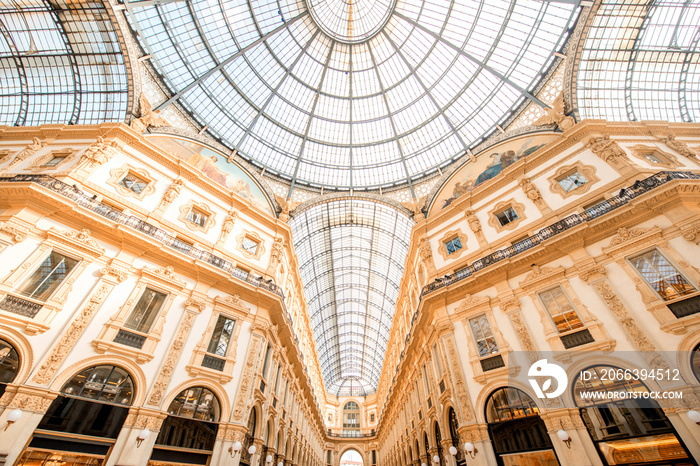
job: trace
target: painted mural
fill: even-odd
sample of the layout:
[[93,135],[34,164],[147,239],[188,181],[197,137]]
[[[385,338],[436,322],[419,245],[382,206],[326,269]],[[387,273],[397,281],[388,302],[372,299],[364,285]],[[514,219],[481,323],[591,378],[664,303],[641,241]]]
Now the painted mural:
[[148,137],[150,142],[174,156],[183,159],[200,171],[203,175],[248,201],[263,212],[273,215],[270,205],[262,191],[249,175],[236,164],[230,161],[223,155],[207,147],[196,142],[167,136],[155,135]]
[[451,204],[454,200],[495,177],[508,167],[521,158],[533,153],[548,143],[558,139],[559,135],[548,133],[516,138],[492,147],[476,155],[476,160],[467,163],[456,171],[453,175],[445,184],[434,201],[432,209],[440,210]]

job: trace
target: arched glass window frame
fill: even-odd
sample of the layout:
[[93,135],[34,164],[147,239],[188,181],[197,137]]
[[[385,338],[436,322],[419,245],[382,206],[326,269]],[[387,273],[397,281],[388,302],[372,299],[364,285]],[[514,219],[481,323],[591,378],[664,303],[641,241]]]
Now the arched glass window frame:
[[[100,364],[88,367],[76,373],[68,380],[63,385],[60,391],[62,395],[69,397],[93,401],[93,402],[102,403],[120,406],[132,406],[135,397],[136,387],[133,378],[128,370],[120,366],[107,364]],[[130,397],[127,403],[106,400],[101,398],[115,370],[123,372],[126,377],[122,380],[118,386],[123,386],[129,381],[131,385],[131,390]],[[96,377],[96,372],[101,368],[111,368],[109,374],[104,382],[90,381],[87,379]],[[87,384],[94,384],[96,389],[97,385],[101,385],[97,397],[83,396],[86,388]],[[85,381],[81,382],[71,383],[80,376],[85,373]],[[68,391],[73,386],[80,386],[80,392]],[[114,401],[121,397],[123,388],[115,394]]]
[[[488,424],[492,424],[520,419],[527,417],[540,415],[540,408],[531,396],[521,389],[514,387],[506,386],[504,387],[500,387],[492,391],[487,398],[485,406],[485,418]],[[495,396],[499,393],[511,390],[518,394],[518,398],[521,402],[521,404],[524,408],[522,394],[531,401],[526,406],[530,408],[531,412],[522,416],[514,416],[507,419],[502,419],[492,420],[489,414],[489,409],[493,401]],[[511,405],[505,405],[505,406],[512,411]]]
[[[168,415],[178,417],[200,421],[214,423],[219,423],[221,416],[221,403],[216,393],[207,387],[199,386],[194,386],[183,389],[173,399],[168,407]],[[193,404],[192,416],[186,416],[182,415],[182,410],[185,409],[185,403],[181,403],[179,412],[175,413],[170,410],[182,395],[194,390],[200,390],[196,397],[197,397],[197,403]],[[203,404],[198,402],[208,395],[211,395],[213,401],[212,406],[217,407],[213,411],[214,418],[210,419],[199,419],[195,417],[199,407]]]

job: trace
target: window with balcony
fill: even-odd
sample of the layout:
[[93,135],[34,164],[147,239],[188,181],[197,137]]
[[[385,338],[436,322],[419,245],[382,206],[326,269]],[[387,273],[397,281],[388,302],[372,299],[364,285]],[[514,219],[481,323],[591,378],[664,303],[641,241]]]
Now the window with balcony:
[[481,315],[469,320],[470,325],[477,349],[479,357],[485,357],[499,352],[499,347],[493,332],[489,321],[486,315]]
[[51,251],[49,255],[33,273],[24,282],[17,291],[24,296],[40,301],[46,301],[68,276],[78,263],[79,261],[63,255],[55,251]]
[[558,332],[563,333],[585,326],[577,313],[573,305],[564,291],[559,285],[548,290],[539,293],[539,297],[552,320]]

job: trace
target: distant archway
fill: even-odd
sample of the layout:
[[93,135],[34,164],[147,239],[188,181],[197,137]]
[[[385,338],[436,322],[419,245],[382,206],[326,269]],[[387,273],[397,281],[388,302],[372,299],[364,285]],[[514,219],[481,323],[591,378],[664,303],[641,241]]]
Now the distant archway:
[[357,450],[353,448],[349,448],[343,452],[340,458],[339,466],[364,466],[365,464],[362,454]]

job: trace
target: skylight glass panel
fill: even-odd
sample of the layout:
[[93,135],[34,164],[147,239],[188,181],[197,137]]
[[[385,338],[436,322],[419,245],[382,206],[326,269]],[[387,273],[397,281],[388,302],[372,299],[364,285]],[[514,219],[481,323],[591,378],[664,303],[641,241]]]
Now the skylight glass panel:
[[408,250],[408,237],[414,221],[393,207],[368,201],[345,199],[312,206],[289,221],[293,231],[294,246],[300,256],[300,269],[304,283],[304,288],[326,388],[332,393],[340,393],[350,378],[359,382],[365,394],[373,393],[376,389],[385,351],[404,261]]
[[[552,63],[552,53],[562,46],[579,11],[575,5],[523,0],[478,1],[459,0],[452,3],[436,0],[355,0],[352,11],[345,0],[265,1],[260,2],[192,0],[191,6],[177,2],[134,9],[132,18],[143,30],[141,40],[181,105],[193,112],[222,143],[249,159],[300,184],[325,185],[328,189],[371,188],[406,183],[408,178],[418,180],[443,162],[463,155],[464,149],[489,132],[506,114],[524,105],[524,97]],[[440,146],[444,153],[430,157],[429,164],[414,163],[410,171],[386,169],[385,163],[419,155],[418,144],[398,155],[396,149],[382,151],[379,159],[356,164],[354,157],[335,160],[333,146],[344,146],[348,153],[362,152],[362,147],[404,138],[421,142],[420,148]],[[291,134],[314,141],[319,145],[300,144],[294,153],[288,147],[255,152],[259,144],[247,139],[265,140],[255,119],[250,117],[250,106],[284,131],[273,134]],[[224,72],[207,88],[211,100],[233,100],[233,94],[248,105],[202,105],[195,94],[179,91],[198,86],[205,73],[218,63],[226,63]],[[447,125],[439,110],[454,102],[468,102],[472,105],[454,104],[449,124],[426,139],[422,127],[436,118]],[[229,137],[225,128],[243,127],[242,139]],[[299,169],[306,160],[328,160],[322,165]],[[298,163],[277,163],[275,153],[294,158]],[[688,42],[689,26],[678,33],[678,43]],[[486,63],[497,71],[485,78],[482,66]],[[261,42],[236,58],[235,54],[255,41]],[[503,85],[503,75],[510,77],[518,86]],[[467,138],[461,144],[442,143]],[[349,177],[343,171],[363,171]],[[278,169],[282,165],[291,167],[286,172]],[[309,150],[327,151],[310,155]]]

